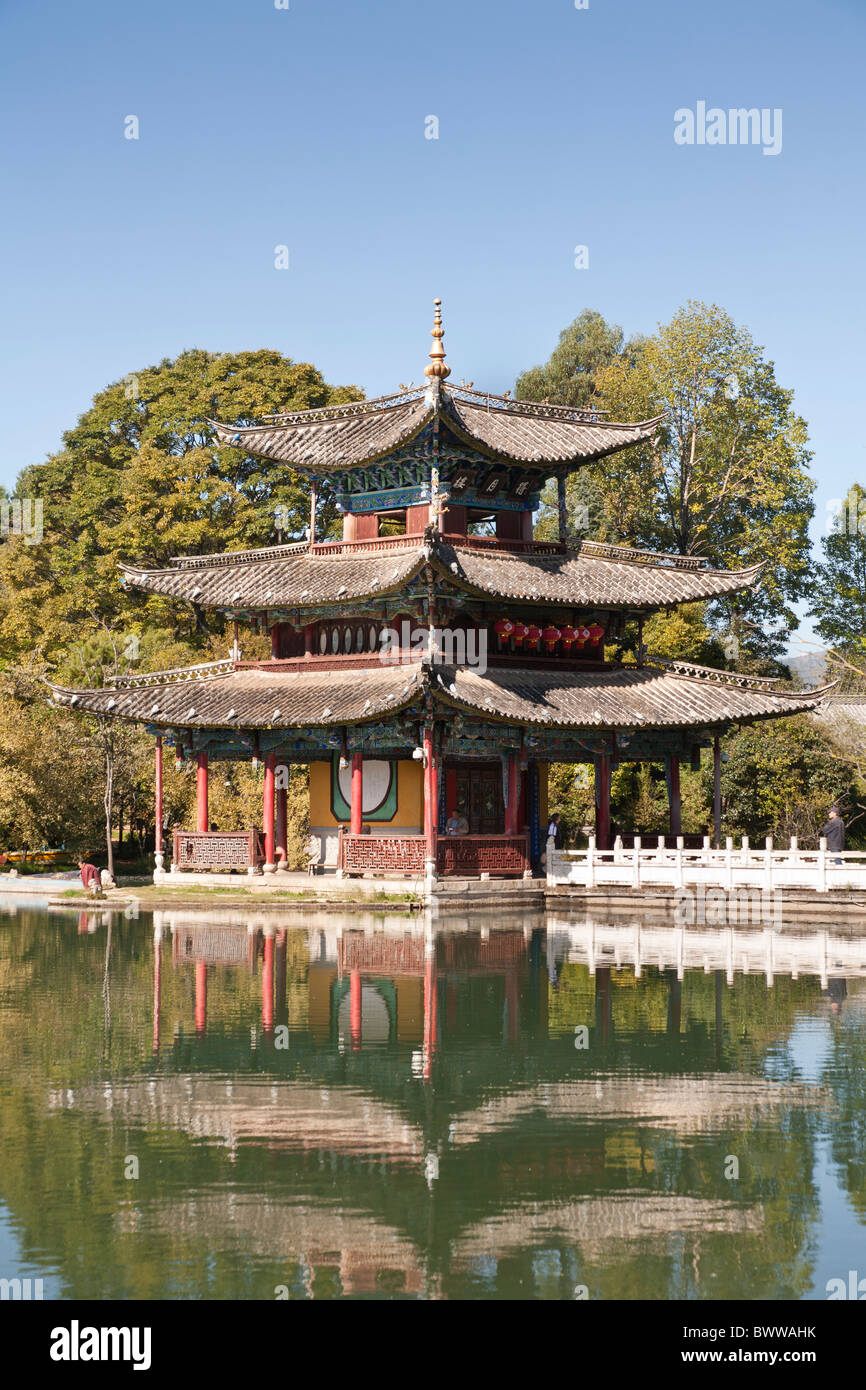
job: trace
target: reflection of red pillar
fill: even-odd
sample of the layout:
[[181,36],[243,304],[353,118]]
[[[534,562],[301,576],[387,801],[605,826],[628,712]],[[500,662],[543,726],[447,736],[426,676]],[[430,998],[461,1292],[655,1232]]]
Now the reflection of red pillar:
[[275,755],[272,751],[265,755],[264,772],[263,805],[263,827],[265,846],[265,866],[273,868],[275,861],[275,823],[274,819],[275,811],[274,793],[275,787]]
[[206,832],[208,828],[208,753],[200,752],[197,756],[197,832]]
[[153,988],[153,1051],[156,1055],[159,1049],[160,1033],[161,979],[161,958],[162,950],[161,935],[154,935],[154,965]]
[[203,1033],[206,1028],[207,1004],[207,963],[203,960],[198,960],[196,964],[195,1015],[195,1025],[197,1033]]
[[505,818],[505,834],[514,835],[518,832],[519,794],[519,772],[517,756],[513,753],[508,754],[507,769],[508,801]]
[[160,853],[163,849],[163,752],[162,739],[159,735],[156,739],[155,762],[155,852]]
[[264,937],[264,946],[262,980],[262,1020],[264,1032],[269,1032],[273,1030],[274,1016],[274,936],[269,931]]
[[[287,860],[287,785],[277,785],[276,790],[275,822],[276,826],[275,835],[277,861],[285,864]],[[283,783],[287,781],[288,768],[281,764],[279,782]]]
[[350,817],[350,834],[360,836],[362,828],[363,806],[363,758],[361,753],[353,753],[351,764],[351,794]]
[[680,779],[680,759],[672,756],[669,761],[669,811],[670,815],[669,826],[671,835],[681,835],[682,829]]
[[279,1023],[287,1022],[288,1016],[286,992],[287,976],[287,930],[281,930],[276,933],[275,960],[275,1021]]
[[350,975],[350,1031],[352,1044],[354,1048],[360,1047],[362,1026],[362,982],[360,970],[351,970]]
[[425,963],[424,988],[424,1040],[423,1051],[425,1080],[430,1078],[432,1063],[438,1040],[438,1013],[437,982],[435,954],[429,953]]

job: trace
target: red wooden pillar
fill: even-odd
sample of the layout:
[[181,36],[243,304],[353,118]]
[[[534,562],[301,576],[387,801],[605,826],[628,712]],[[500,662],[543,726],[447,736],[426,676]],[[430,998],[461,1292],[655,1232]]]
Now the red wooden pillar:
[[314,636],[315,628],[314,624],[310,623],[305,625],[304,630],[304,638],[305,648],[304,653],[305,659],[309,659],[313,657]]
[[352,1047],[356,1049],[361,1046],[362,1022],[362,978],[359,970],[351,970],[350,975],[350,1031]]
[[721,849],[721,752],[720,739],[717,735],[713,741],[714,790],[713,799],[714,848]]
[[202,1034],[206,1028],[207,1000],[207,962],[199,959],[196,963],[195,999],[195,1026],[197,1034]]
[[263,827],[265,846],[265,859],[264,872],[273,872],[275,868],[275,800],[274,796],[275,786],[275,753],[270,752],[265,755],[264,768],[263,813]]
[[[155,763],[155,855],[162,855],[163,851],[163,748],[161,735],[156,737]],[[161,867],[162,860],[157,860],[158,866]]]
[[363,754],[353,752],[351,767],[350,834],[355,835],[360,835],[362,830],[363,810]]
[[263,1032],[268,1033],[273,1031],[274,1013],[274,935],[272,931],[266,930],[264,936],[264,946],[262,980],[262,1016]]
[[272,659],[278,659],[280,655],[280,642],[279,625],[275,623],[271,627],[270,631],[271,641],[271,649]]
[[200,751],[197,756],[197,832],[207,832],[209,823],[208,816],[208,754]]
[[596,755],[595,763],[596,791],[596,838],[597,848],[604,850],[610,849],[610,811],[611,765],[610,755],[606,753]]
[[680,784],[680,759],[672,756],[669,760],[669,824],[670,834],[678,836],[682,833],[681,797]]
[[423,737],[424,765],[424,819],[425,857],[430,870],[435,873],[436,859],[436,839],[438,819],[438,775],[434,750],[433,725],[425,725]]
[[520,784],[517,754],[509,753],[507,763],[508,802],[505,817],[505,834],[510,835],[516,835],[518,831]]
[[275,827],[276,856],[277,862],[284,866],[287,862],[287,787],[288,769],[286,765],[281,765],[279,769],[278,785],[276,786]]

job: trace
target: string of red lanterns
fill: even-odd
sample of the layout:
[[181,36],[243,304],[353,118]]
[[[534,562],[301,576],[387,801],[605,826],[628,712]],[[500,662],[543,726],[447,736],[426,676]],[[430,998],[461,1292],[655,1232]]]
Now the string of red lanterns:
[[605,629],[597,623],[589,627],[583,626],[573,627],[566,625],[561,628],[550,622],[543,629],[534,623],[524,624],[518,620],[501,618],[493,626],[501,647],[511,639],[516,650],[525,645],[527,651],[537,648],[540,640],[551,655],[557,643],[561,643],[564,655],[568,655],[574,645],[581,650],[587,643],[591,646],[598,646],[604,637]]

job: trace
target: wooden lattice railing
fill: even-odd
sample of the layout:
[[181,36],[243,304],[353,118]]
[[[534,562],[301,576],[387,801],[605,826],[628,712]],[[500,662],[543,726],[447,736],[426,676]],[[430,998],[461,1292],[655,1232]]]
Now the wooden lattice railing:
[[173,869],[207,871],[256,868],[264,864],[264,846],[261,831],[255,828],[237,832],[210,831],[204,832],[190,832],[175,826],[173,834]]

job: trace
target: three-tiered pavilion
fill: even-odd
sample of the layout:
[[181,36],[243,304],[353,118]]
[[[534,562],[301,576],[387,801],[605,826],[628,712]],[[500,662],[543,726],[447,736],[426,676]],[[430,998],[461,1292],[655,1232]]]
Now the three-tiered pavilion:
[[[595,769],[597,846],[609,848],[611,771],[619,762],[643,760],[666,764],[672,834],[680,831],[680,762],[699,763],[702,749],[714,748],[718,807],[719,737],[733,725],[813,709],[816,693],[782,691],[775,681],[645,657],[641,640],[634,664],[614,663],[604,655],[630,622],[686,602],[716,599],[755,584],[759,566],[734,572],[708,568],[702,560],[586,541],[569,545],[565,482],[570,472],[654,436],[662,419],[616,424],[595,410],[525,402],[449,383],[438,300],[425,383],[382,398],[274,416],[252,427],[212,422],[218,440],[307,477],[312,494],[309,539],[255,550],[177,558],[167,569],[123,566],[126,584],[219,614],[234,623],[234,652],[227,661],[123,678],[108,690],[53,689],[58,704],[146,725],[156,738],[156,864],[163,866],[162,755],[166,743],[197,766],[197,827],[174,831],[173,869],[278,869],[287,863],[286,786],[289,765],[310,764],[310,827],[320,860],[342,872],[426,875],[529,875],[540,861],[550,762],[589,763]],[[210,828],[207,775],[213,762],[254,758],[264,764],[262,827],[245,834]],[[533,538],[533,517],[546,481],[557,479],[559,540],[544,542]],[[316,539],[317,492],[325,481],[335,490],[343,520],[342,540]],[[239,624],[271,634],[270,659],[241,660]]]

